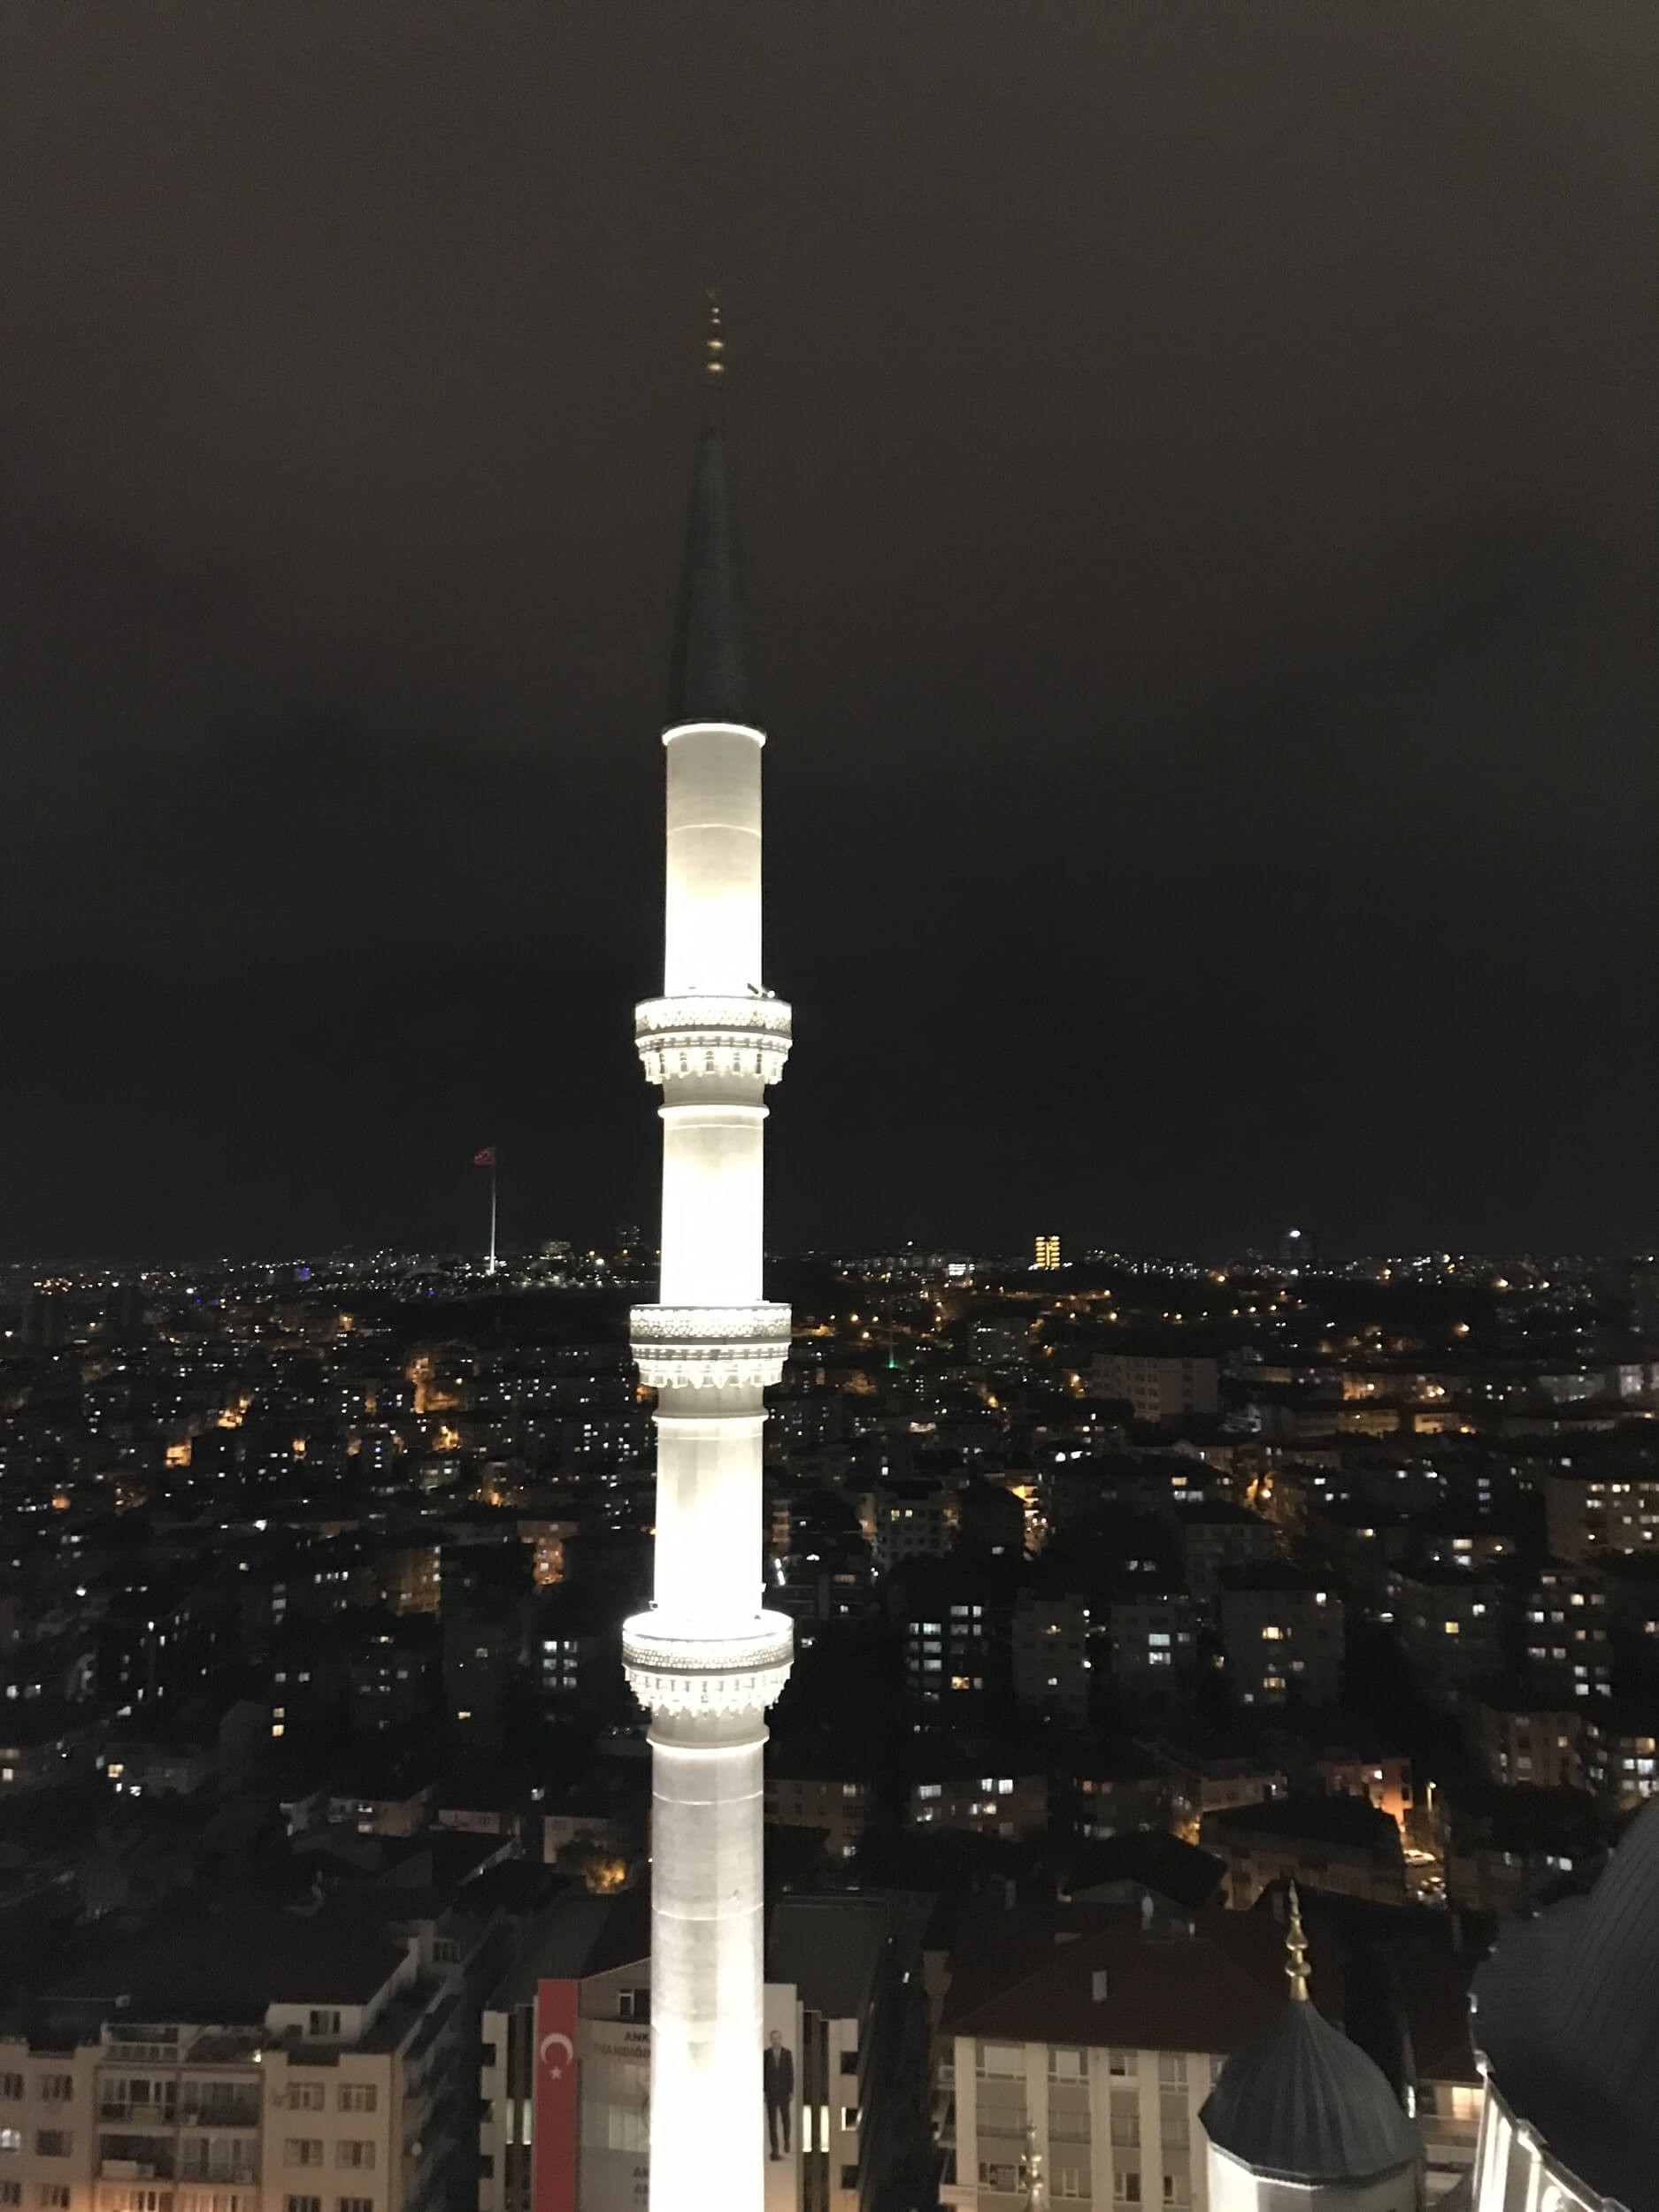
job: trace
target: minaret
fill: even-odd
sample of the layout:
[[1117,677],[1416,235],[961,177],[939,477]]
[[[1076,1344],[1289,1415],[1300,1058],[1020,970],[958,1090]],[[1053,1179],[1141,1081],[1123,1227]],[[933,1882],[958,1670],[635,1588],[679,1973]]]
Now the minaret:
[[699,439],[665,732],[667,846],[664,995],[636,1007],[635,1035],[648,1079],[663,1088],[664,1155],[660,1302],[634,1309],[631,1336],[642,1382],[658,1393],[654,1607],[625,1624],[624,1658],[629,1683],[653,1718],[650,2212],[762,2212],[765,2154],[763,2087],[763,1715],[784,1686],[793,1652],[789,1619],[761,1609],[763,1391],[780,1379],[789,1336],[789,1309],[762,1302],[764,1091],[780,1075],[790,1041],[789,1008],[761,986],[761,733],[751,707],[721,415],[724,347],[718,309],[711,297]]

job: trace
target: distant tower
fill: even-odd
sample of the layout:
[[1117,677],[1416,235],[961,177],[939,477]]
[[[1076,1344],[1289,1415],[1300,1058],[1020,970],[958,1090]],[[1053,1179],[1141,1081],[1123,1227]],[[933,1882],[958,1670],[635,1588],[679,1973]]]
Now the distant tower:
[[1299,1227],[1289,1227],[1282,1233],[1279,1241],[1278,1258],[1280,1268],[1292,1271],[1299,1271],[1317,1265],[1317,1243],[1311,1233]]
[[793,1655],[791,1622],[761,1609],[763,1389],[780,1380],[789,1339],[789,1309],[761,1301],[764,1090],[780,1075],[790,1041],[789,1009],[761,987],[761,733],[750,703],[719,402],[725,357],[718,309],[710,304],[703,426],[695,468],[666,729],[667,841],[664,995],[636,1008],[636,1039],[649,1080],[662,1087],[664,1142],[660,1302],[634,1309],[631,1334],[641,1380],[658,1393],[654,1608],[626,1623],[623,1655],[630,1685],[653,1717],[650,2212],[762,2212],[765,2167],[763,2078],[763,1714],[782,1689]]
[[1307,1948],[1294,1884],[1290,1887],[1286,1971],[1291,2001],[1279,2019],[1229,2057],[1200,2116],[1208,2139],[1209,2212],[1416,2212],[1418,2139],[1381,2070],[1370,2057],[1325,2018],[1310,1999]]
[[1033,1267],[1041,1271],[1052,1271],[1059,1269],[1061,1263],[1061,1242],[1058,1235],[1040,1233],[1034,1238]]

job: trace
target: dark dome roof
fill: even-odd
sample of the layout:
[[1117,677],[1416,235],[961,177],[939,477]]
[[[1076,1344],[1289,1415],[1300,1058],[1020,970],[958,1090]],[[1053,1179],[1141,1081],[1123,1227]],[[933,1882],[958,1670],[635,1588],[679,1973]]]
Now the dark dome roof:
[[1275,2023],[1230,2055],[1200,2116],[1211,2142],[1262,2177],[1307,2183],[1378,2180],[1402,2170],[1417,2155],[1417,2138],[1379,2066],[1306,2000],[1293,1999]]
[[1474,2038],[1504,2099],[1583,2182],[1639,2212],[1659,2212],[1659,1804],[1649,1804],[1632,1824],[1589,1897],[1567,1900],[1531,1922],[1507,1931],[1474,1979]]

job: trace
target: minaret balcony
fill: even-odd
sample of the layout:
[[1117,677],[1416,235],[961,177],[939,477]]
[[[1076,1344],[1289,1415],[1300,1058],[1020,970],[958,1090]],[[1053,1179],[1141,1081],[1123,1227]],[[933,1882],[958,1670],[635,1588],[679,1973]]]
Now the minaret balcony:
[[793,1657],[794,1627],[789,1617],[765,1610],[732,1632],[711,1633],[694,1624],[679,1623],[654,1609],[628,1618],[623,1624],[623,1660],[630,1686],[647,1709],[683,1714],[759,1713],[777,1700],[787,1678]]
[[630,1310],[630,1336],[641,1381],[653,1389],[697,1387],[713,1388],[769,1387],[780,1380],[790,1340],[791,1311],[786,1304],[757,1303],[733,1307],[640,1305]]
[[780,1079],[791,1042],[791,1010],[787,1002],[765,994],[744,996],[688,995],[643,1001],[635,1009],[635,1040],[649,1082],[678,1090],[739,1080],[767,1086]]

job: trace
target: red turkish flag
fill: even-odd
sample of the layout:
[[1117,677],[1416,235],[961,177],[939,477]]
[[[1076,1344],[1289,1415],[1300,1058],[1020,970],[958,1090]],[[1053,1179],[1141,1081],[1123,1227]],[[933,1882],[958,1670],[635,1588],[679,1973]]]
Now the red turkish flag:
[[472,1164],[476,1167],[486,1167],[494,1168],[496,1164],[496,1147],[489,1146],[480,1150],[473,1156]]
[[533,2212],[576,2212],[578,2086],[576,1984],[572,1980],[540,1980],[535,2002],[533,2134],[534,2147]]

